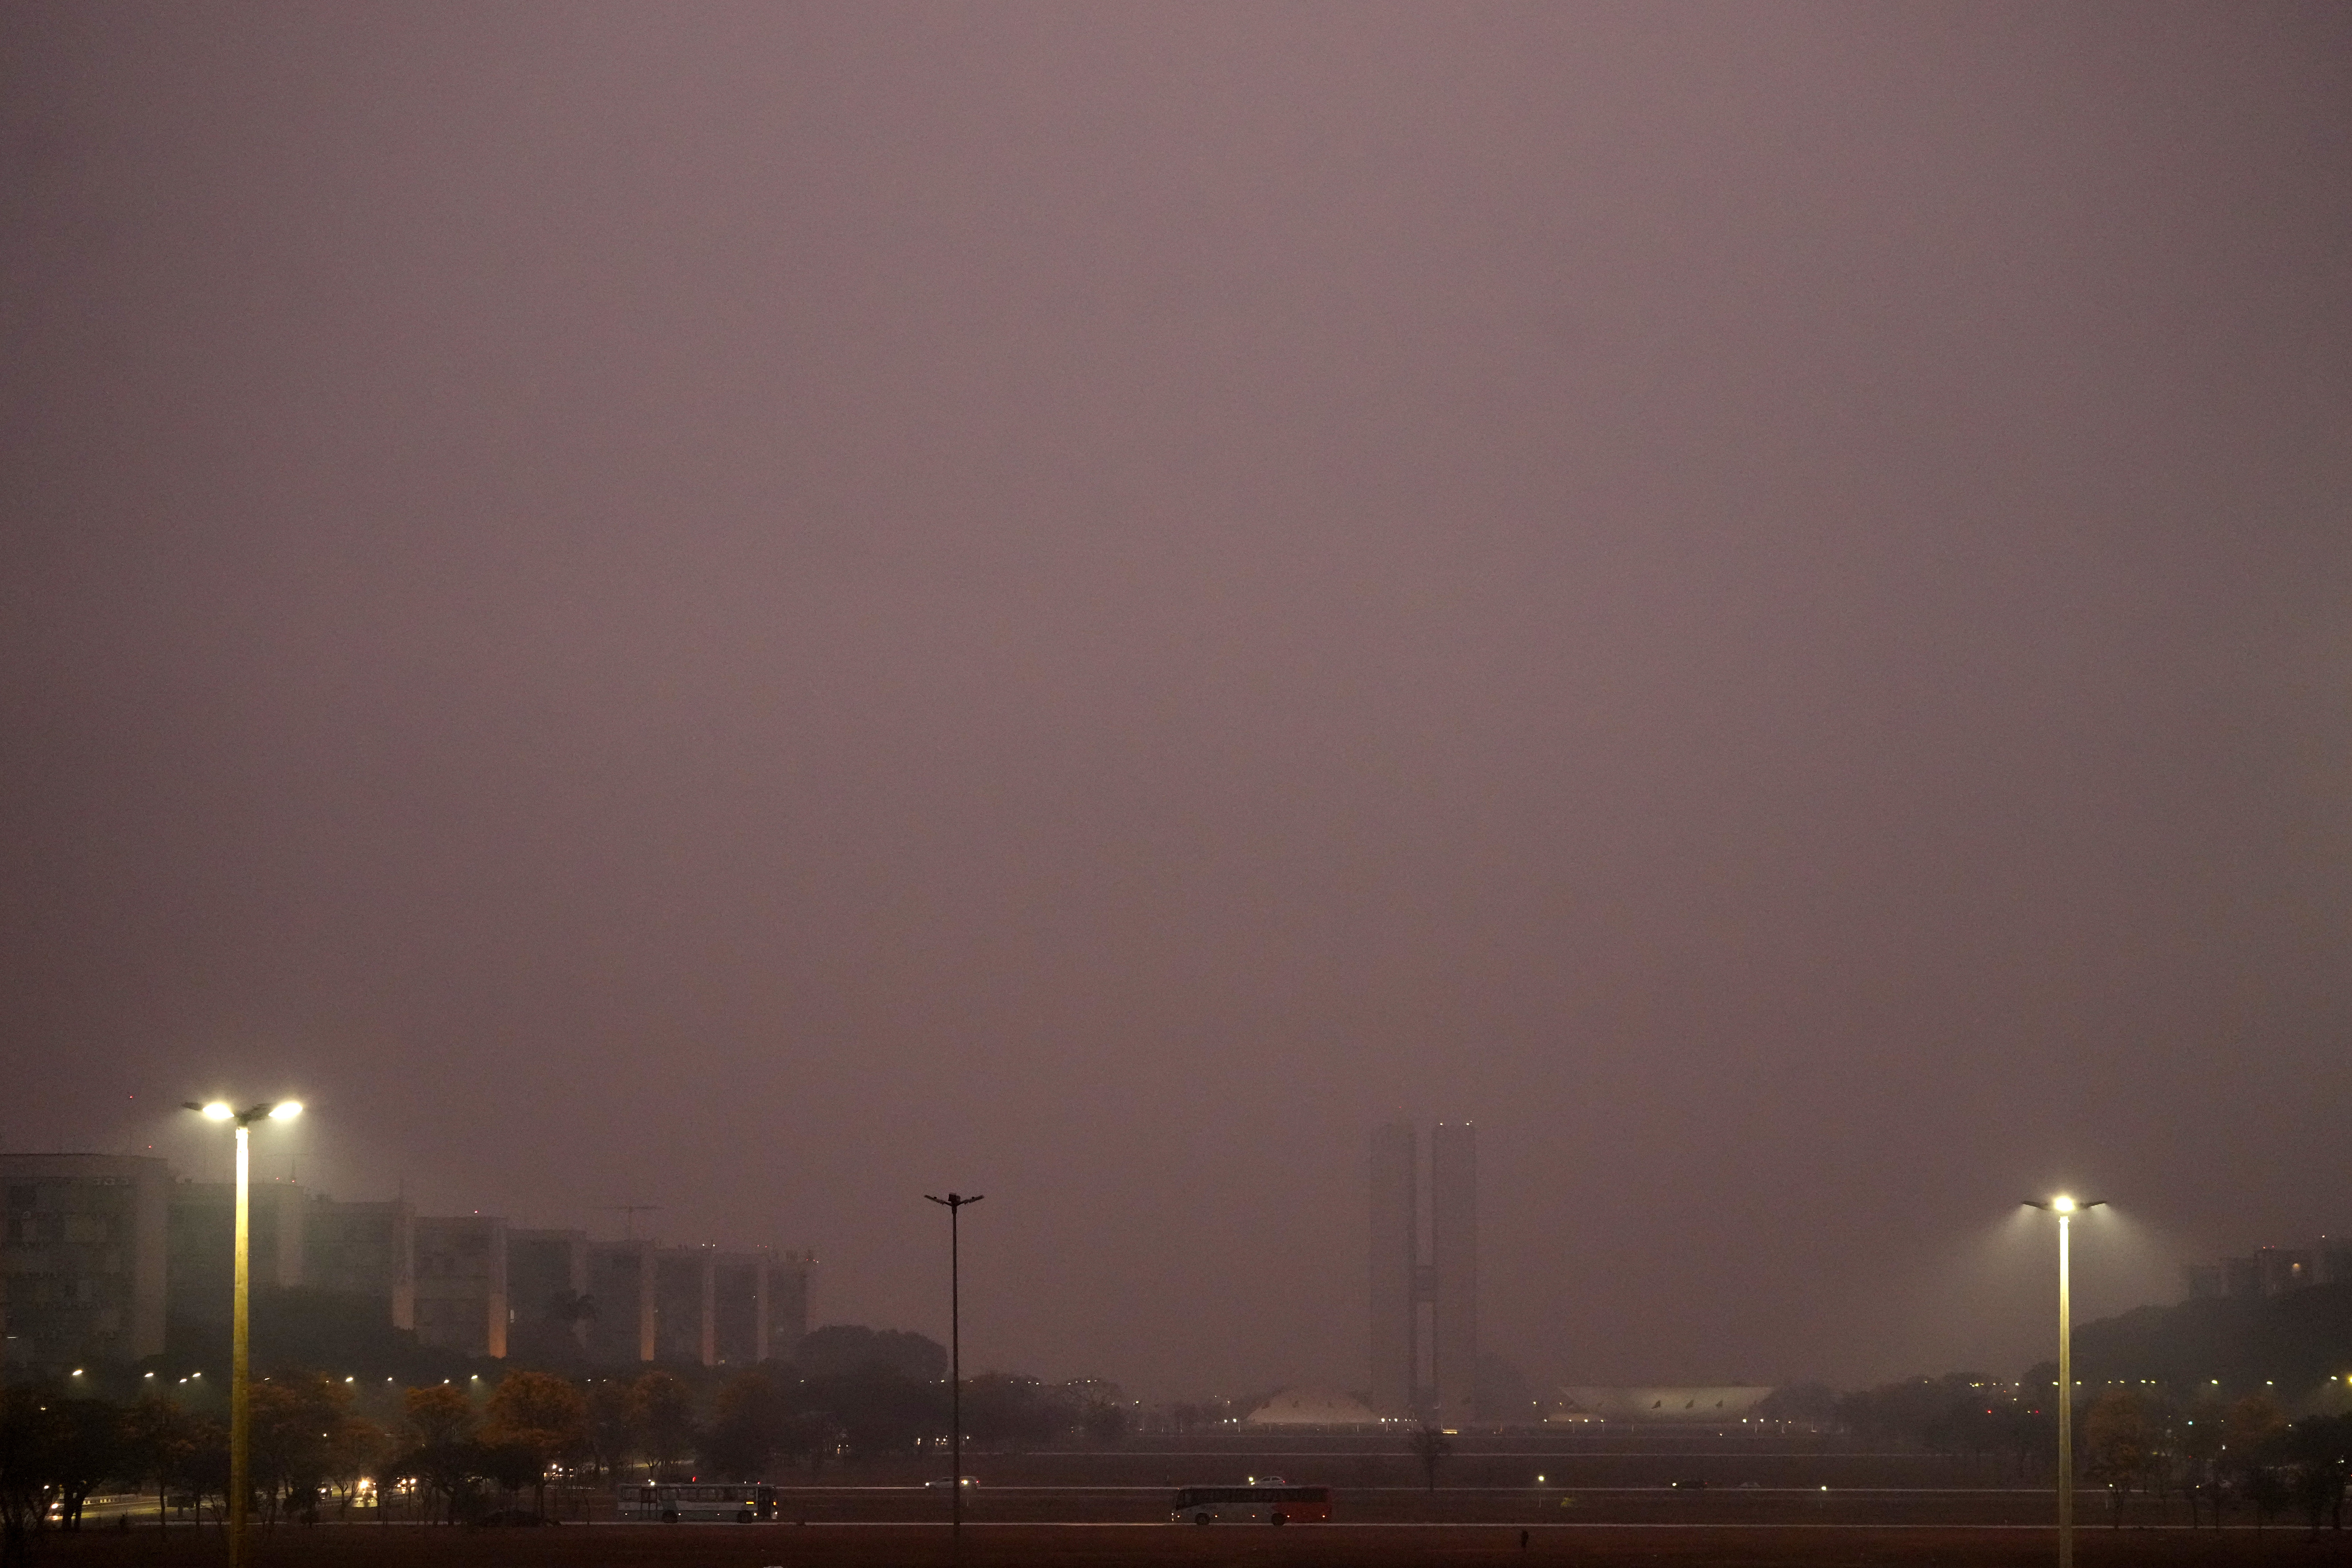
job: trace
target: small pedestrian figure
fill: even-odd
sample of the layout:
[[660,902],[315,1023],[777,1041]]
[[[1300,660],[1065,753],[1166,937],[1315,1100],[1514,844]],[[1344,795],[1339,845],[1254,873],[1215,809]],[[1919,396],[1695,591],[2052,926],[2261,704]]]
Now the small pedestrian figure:
[[1531,1536],[1529,1531],[1523,1528],[1519,1536],[1519,1549],[1524,1552],[1529,1549]]

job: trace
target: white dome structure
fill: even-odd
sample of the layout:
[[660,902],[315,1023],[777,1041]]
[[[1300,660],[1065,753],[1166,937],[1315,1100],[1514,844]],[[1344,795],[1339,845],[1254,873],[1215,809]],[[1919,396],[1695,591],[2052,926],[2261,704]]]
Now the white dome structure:
[[1241,1424],[1253,1427],[1297,1427],[1300,1428],[1370,1427],[1380,1424],[1375,1413],[1360,1400],[1333,1390],[1303,1385],[1283,1389],[1248,1415]]

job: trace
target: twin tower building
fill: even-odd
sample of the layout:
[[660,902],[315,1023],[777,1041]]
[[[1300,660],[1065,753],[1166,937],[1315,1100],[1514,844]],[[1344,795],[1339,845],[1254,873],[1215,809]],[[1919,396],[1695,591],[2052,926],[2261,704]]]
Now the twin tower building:
[[1407,1121],[1382,1126],[1371,1135],[1370,1167],[1370,1386],[1371,1405],[1383,1417],[1427,1421],[1443,1427],[1459,1427],[1474,1419],[1478,1357],[1476,1150],[1474,1126],[1439,1122],[1430,1129],[1425,1184],[1416,1127]]

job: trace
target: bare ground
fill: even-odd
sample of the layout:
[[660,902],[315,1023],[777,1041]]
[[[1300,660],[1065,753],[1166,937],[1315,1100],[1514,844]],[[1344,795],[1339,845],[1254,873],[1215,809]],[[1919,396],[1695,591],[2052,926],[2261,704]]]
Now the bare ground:
[[[1948,1568],[2040,1568],[2055,1561],[2055,1533],[2048,1529],[1535,1524],[1523,1551],[1519,1527],[1497,1524],[1234,1526],[989,1524],[966,1529],[960,1558],[944,1525],[819,1523],[807,1525],[603,1525],[511,1530],[331,1524],[257,1531],[252,1568],[801,1568],[968,1564],[971,1568],[1142,1568],[1162,1564],[1246,1564],[1255,1568],[1507,1563],[1773,1565],[1941,1564]],[[2302,1529],[2232,1529],[2221,1533],[2172,1529],[2082,1530],[2076,1552],[2083,1568],[2126,1564],[2352,1564],[2352,1535],[2327,1534],[2313,1543]],[[34,1550],[33,1568],[207,1568],[226,1563],[226,1542],[217,1529],[151,1529],[47,1535]]]

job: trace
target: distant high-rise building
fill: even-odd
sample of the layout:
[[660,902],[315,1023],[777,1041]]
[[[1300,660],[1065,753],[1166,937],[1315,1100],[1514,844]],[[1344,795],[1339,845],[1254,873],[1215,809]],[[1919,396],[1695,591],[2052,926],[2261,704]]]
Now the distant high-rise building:
[[367,1296],[383,1302],[391,1327],[405,1330],[415,1328],[415,1246],[414,1207],[404,1199],[343,1202],[314,1194],[304,1219],[303,1282],[323,1289]]
[[2255,1258],[2261,1294],[2273,1296],[2305,1288],[2317,1282],[2316,1256],[2309,1249],[2267,1247],[2257,1249]]
[[659,1248],[656,1254],[656,1359],[709,1366],[716,1364],[715,1326],[716,1247],[693,1246]]
[[594,1310],[586,1328],[590,1360],[605,1364],[623,1365],[652,1362],[656,1354],[656,1243],[644,1238],[591,1243],[588,1258],[588,1292]]
[[660,1361],[710,1366],[741,1364],[787,1358],[807,1331],[809,1277],[815,1260],[813,1253],[755,1249],[728,1252],[711,1246],[664,1247],[650,1239],[588,1243],[585,1262],[589,1310],[583,1334],[589,1359],[604,1365]]
[[560,1359],[585,1352],[593,1303],[589,1296],[589,1241],[584,1230],[510,1228],[507,1232],[507,1271],[510,1353]]
[[[236,1196],[235,1184],[182,1180],[173,1185],[169,1197],[167,1293],[169,1315],[189,1322],[216,1325],[229,1322],[233,1312]],[[251,1182],[247,1199],[249,1288],[257,1293],[306,1284],[305,1257],[310,1194],[295,1183]]]
[[0,1342],[6,1349],[0,1377],[17,1368],[56,1372],[84,1364],[126,1364],[164,1350],[169,1169],[162,1159],[88,1154],[0,1155]]
[[414,1223],[415,1255],[415,1329],[418,1342],[478,1357],[505,1358],[509,1323],[507,1221],[499,1216],[418,1216]]
[[1441,1426],[1457,1426],[1474,1419],[1478,1350],[1477,1298],[1477,1184],[1475,1128],[1466,1123],[1440,1123],[1433,1128],[1431,1144],[1432,1384],[1435,1416]]
[[2250,1256],[2221,1258],[2218,1262],[2186,1264],[2182,1270],[2186,1298],[2192,1300],[2221,1298],[2240,1299],[2286,1295],[2315,1286],[2352,1283],[2352,1240],[2339,1235],[2323,1235],[2309,1247],[2262,1247]]
[[1417,1138],[1412,1123],[1393,1123],[1376,1130],[1370,1140],[1370,1294],[1371,1357],[1370,1388],[1373,1408],[1383,1415],[1406,1416],[1419,1410],[1418,1265]]
[[1374,1408],[1385,1416],[1429,1419],[1450,1426],[1470,1420],[1475,1401],[1477,1336],[1476,1158],[1475,1131],[1468,1123],[1437,1123],[1431,1134],[1428,1247],[1422,1247],[1420,1166],[1416,1129],[1400,1121],[1375,1130],[1370,1142],[1370,1389]]
[[775,1253],[769,1268],[768,1360],[789,1361],[809,1331],[812,1275],[817,1261],[814,1250],[784,1250]]
[[710,1343],[714,1365],[743,1364],[768,1360],[771,1355],[771,1309],[775,1259],[767,1248],[743,1252],[719,1252],[713,1257]]

